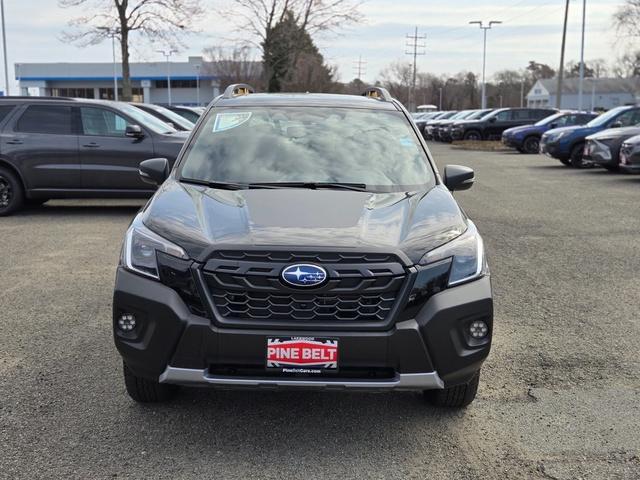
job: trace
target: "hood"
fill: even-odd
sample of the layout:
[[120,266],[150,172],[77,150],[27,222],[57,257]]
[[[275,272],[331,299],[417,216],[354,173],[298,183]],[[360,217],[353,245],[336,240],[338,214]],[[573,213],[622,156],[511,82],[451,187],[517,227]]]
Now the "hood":
[[549,130],[544,135],[553,135],[564,132],[577,133],[583,133],[587,135],[592,131],[595,132],[600,130],[597,128],[593,128],[587,127],[583,125],[581,126],[578,125],[574,126],[570,126],[557,128]]
[[513,135],[533,133],[538,131],[542,131],[544,127],[538,127],[532,124],[520,126],[507,129],[503,133],[508,136]]
[[481,119],[477,119],[475,120],[460,120],[456,122],[456,125],[463,125],[461,126],[474,125],[483,124],[486,122],[479,120]]
[[145,208],[143,220],[146,226],[165,238],[183,247],[192,258],[203,262],[214,248],[236,248],[243,246],[290,246],[300,248],[326,247],[339,250],[366,249],[383,249],[390,253],[399,250],[405,254],[412,263],[417,263],[424,254],[460,235],[467,229],[466,218],[448,190],[442,184],[426,192],[376,193],[333,190],[292,189],[220,190],[177,182],[172,177],[163,184]]
[[603,139],[620,138],[628,138],[636,135],[640,135],[640,127],[632,126],[630,127],[614,128],[603,130],[594,134],[589,136],[588,139],[599,140]]

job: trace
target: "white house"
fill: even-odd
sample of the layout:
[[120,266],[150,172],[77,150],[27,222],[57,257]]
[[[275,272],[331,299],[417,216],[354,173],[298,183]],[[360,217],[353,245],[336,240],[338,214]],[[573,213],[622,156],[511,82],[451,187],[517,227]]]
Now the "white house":
[[[639,101],[640,89],[640,78],[623,79],[613,78],[588,78],[584,79],[582,110],[589,110],[602,109],[606,110],[623,105],[635,104]],[[557,90],[557,78],[538,80],[527,95],[527,107],[556,106]],[[579,78],[568,78],[563,81],[563,90],[560,109],[579,109]]]

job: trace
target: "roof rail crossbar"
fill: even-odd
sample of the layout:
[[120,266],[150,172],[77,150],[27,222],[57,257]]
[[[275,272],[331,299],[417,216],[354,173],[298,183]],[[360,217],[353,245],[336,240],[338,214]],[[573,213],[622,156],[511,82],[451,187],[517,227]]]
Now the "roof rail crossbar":
[[372,86],[367,88],[361,95],[370,98],[382,101],[390,102],[393,101],[392,97],[388,90],[384,88]]
[[228,86],[223,93],[222,97],[226,99],[250,94],[255,93],[255,89],[251,86],[247,84],[241,83],[233,84]]

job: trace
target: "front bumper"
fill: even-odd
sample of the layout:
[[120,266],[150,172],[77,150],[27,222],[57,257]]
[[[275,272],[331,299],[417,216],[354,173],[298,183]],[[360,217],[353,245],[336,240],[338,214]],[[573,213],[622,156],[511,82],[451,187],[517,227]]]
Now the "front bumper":
[[[423,390],[446,387],[467,382],[479,369],[490,352],[491,334],[481,341],[466,338],[466,329],[471,321],[483,319],[492,331],[493,304],[490,281],[487,277],[440,292],[431,297],[413,318],[401,320],[385,331],[296,330],[252,329],[221,327],[214,320],[194,315],[174,290],[158,282],[138,276],[119,268],[116,279],[113,314],[115,344],[127,365],[136,375],[168,383],[223,387],[349,389],[376,390]],[[339,375],[309,376],[288,376],[267,374],[264,368],[267,337],[279,336],[330,337],[338,340],[340,351]],[[133,313],[141,322],[134,334],[123,333],[115,328],[117,318],[124,312]],[[379,376],[373,372],[386,372]]]
[[558,159],[563,158],[569,158],[569,153],[564,152],[559,142],[551,142],[545,141],[544,136],[540,143],[540,153]]
[[503,135],[502,138],[502,142],[506,147],[511,148],[517,149],[522,148],[522,141],[517,139],[517,138]]

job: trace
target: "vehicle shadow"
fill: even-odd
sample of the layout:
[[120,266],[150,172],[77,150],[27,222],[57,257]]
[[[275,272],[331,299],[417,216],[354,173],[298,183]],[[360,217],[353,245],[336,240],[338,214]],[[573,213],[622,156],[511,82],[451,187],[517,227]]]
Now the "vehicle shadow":
[[139,425],[130,441],[137,445],[143,444],[150,435],[166,438],[167,445],[189,445],[196,449],[203,448],[217,451],[220,459],[267,457],[279,451],[277,458],[282,459],[282,452],[286,452],[285,458],[309,458],[311,451],[328,457],[374,462],[381,450],[397,452],[405,450],[403,455],[412,455],[421,448],[413,441],[423,436],[425,428],[434,438],[445,436],[465,416],[465,412],[432,407],[417,393],[405,392],[372,394],[365,393],[289,391],[239,391],[184,389],[171,404],[151,408],[134,404],[128,411],[127,423]]

